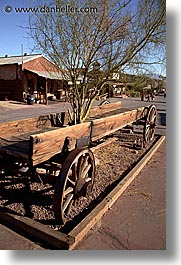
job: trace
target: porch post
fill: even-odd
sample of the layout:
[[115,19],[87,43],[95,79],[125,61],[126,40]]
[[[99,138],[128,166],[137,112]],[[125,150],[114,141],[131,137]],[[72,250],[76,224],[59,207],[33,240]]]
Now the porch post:
[[46,77],[46,81],[45,92],[45,101],[46,103],[44,104],[48,105],[48,99],[47,95],[48,91],[48,81]]

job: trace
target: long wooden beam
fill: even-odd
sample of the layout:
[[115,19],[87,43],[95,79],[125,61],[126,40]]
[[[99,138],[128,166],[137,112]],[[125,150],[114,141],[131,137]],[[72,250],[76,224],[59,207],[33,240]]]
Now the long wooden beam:
[[24,216],[20,216],[14,213],[11,213],[7,211],[1,205],[0,207],[0,220],[2,220],[7,223],[12,225],[12,226],[17,228],[21,231],[28,235],[30,235],[57,248],[62,249],[68,249],[70,244],[74,244],[74,238],[59,231],[55,231],[47,226],[43,225],[40,223],[29,218]]
[[[49,114],[45,115],[42,115],[38,117],[28,118],[2,123],[0,123],[0,137],[3,137],[8,138],[13,136],[35,131],[48,128],[52,126],[51,125],[50,116],[53,114]],[[89,114],[89,117],[91,117],[103,114],[111,111],[120,109],[121,107],[121,101],[118,101],[118,102],[107,104],[100,106],[96,106],[92,108]],[[68,112],[64,112],[65,118],[64,124],[68,124],[68,120],[67,115],[68,117]]]
[[143,107],[141,108],[125,112],[110,116],[98,119],[93,120],[92,123],[92,128],[91,137],[92,141],[94,141],[112,133],[124,127],[129,124],[130,124],[144,116],[144,112],[145,108]]
[[120,109],[122,104],[121,101],[117,101],[119,102],[109,103],[111,104],[105,104],[100,106],[96,106],[91,109],[89,115],[89,117],[91,117],[103,114],[104,113],[111,112],[111,111]]
[[51,115],[42,115],[42,116],[31,118],[24,119],[20,120],[10,121],[11,122],[0,123],[0,137],[4,137],[7,138],[30,132],[37,130],[42,130],[40,129],[51,127],[50,116]]
[[68,137],[70,140],[70,149],[74,149],[75,148],[76,140],[85,137],[90,137],[91,125],[90,121],[85,123],[79,124],[68,127],[61,128],[50,131],[44,132],[45,133],[34,134],[30,136],[30,140],[32,148],[32,161],[33,165],[35,165],[45,161],[49,159],[56,154],[62,151],[62,149],[64,145],[65,139]]
[[54,116],[58,115],[61,120],[62,125],[64,122],[67,123],[67,119],[66,114],[68,113],[62,112],[59,113],[53,113],[37,116],[39,117],[28,118],[19,120],[11,121],[3,123],[0,123],[0,137],[6,138],[10,138],[12,137],[21,135],[29,133],[29,134],[43,130],[51,128],[52,126],[56,126],[56,124],[52,125]]

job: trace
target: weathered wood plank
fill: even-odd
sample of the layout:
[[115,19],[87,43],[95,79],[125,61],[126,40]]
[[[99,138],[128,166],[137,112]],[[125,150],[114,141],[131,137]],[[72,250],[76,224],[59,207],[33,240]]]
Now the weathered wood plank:
[[23,138],[17,137],[16,136],[9,139],[5,138],[7,139],[0,138],[0,153],[5,153],[14,156],[19,157],[26,158],[27,161],[31,155],[30,143],[29,138],[31,136],[27,137],[21,137]]
[[[54,114],[55,113],[51,114],[43,115],[42,116],[13,121],[4,123],[0,123],[0,137],[9,137],[25,134],[29,132],[34,132],[39,131],[50,128],[56,126],[56,124],[53,125],[52,122],[53,122],[52,118],[54,115],[55,124],[56,122],[56,113]],[[62,112],[57,114],[61,115],[60,116],[61,121],[60,122],[63,126],[64,121],[66,124],[67,122],[66,116],[64,112]]]
[[[121,101],[120,101],[112,103],[108,104],[107,104],[100,106],[96,106],[92,107],[90,111],[87,119],[85,120],[88,121],[89,121],[93,119],[93,118],[97,118],[103,116],[101,115],[106,114],[115,111],[120,111],[121,109]],[[67,111],[65,117],[65,123],[63,124],[68,124],[68,122],[72,120],[73,114],[73,112],[69,110],[68,109],[68,113]]]
[[14,121],[4,123],[0,123],[0,137],[9,137],[26,133],[28,132],[50,127],[51,125],[50,118],[49,120],[49,115],[46,115],[38,117],[35,118],[31,118]]
[[107,104],[100,106],[93,107],[90,111],[89,116],[90,117],[91,117],[103,114],[104,113],[111,112],[109,111],[117,110],[121,108],[121,101],[118,101],[118,102]]
[[[12,137],[12,136],[25,134],[29,132],[33,132],[52,127],[51,126],[50,116],[53,114],[46,114],[48,115],[43,115],[38,117],[30,118],[19,120],[4,123],[0,123],[0,137]],[[121,106],[121,102],[115,102],[117,103],[112,103],[101,106],[97,106],[92,108],[90,112],[89,117],[95,116],[115,110],[119,109]],[[63,112],[61,113],[62,123],[64,120],[64,124],[68,124],[67,112]]]
[[74,125],[69,127],[60,128],[53,131],[46,132],[38,134],[31,135],[30,138],[33,150],[33,154],[32,157],[33,165],[43,162],[49,159],[56,154],[60,152],[61,152],[62,148],[63,148],[66,137],[69,137],[71,140],[71,144],[70,149],[74,149],[75,148],[76,140],[84,137],[88,137],[90,136],[91,128],[91,124],[90,122],[86,122],[86,123]]
[[4,220],[3,221],[12,225],[17,228],[21,231],[42,241],[50,244],[50,245],[55,247],[59,249],[68,249],[70,244],[71,246],[74,242],[74,238],[70,236],[60,232],[55,231],[47,226],[43,225],[42,224],[27,217],[17,215],[13,213],[10,213],[4,209],[1,205],[0,207],[0,220]]
[[85,120],[88,121],[93,121],[93,120],[102,118],[115,115],[129,111],[131,110],[127,108],[122,109],[124,108],[120,109],[114,110],[100,114],[94,115],[96,116],[89,117]]
[[144,113],[144,107],[134,110],[131,110],[123,113],[119,113],[119,114],[106,117],[98,119],[93,120],[92,123],[92,132],[91,137],[92,141],[94,141],[112,133],[137,120],[143,117]]

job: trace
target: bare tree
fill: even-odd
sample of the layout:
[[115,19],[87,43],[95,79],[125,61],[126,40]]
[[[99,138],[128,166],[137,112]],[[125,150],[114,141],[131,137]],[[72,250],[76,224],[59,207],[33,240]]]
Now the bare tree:
[[139,68],[152,63],[154,64],[163,63],[165,55],[165,16],[166,10],[165,5],[165,0],[143,0],[139,1],[131,0],[91,0],[67,1],[54,0],[50,1],[38,1],[37,6],[44,7],[43,12],[37,12],[32,14],[29,21],[29,28],[31,36],[42,51],[47,56],[61,69],[66,79],[71,81],[72,85],[71,93],[72,99],[72,105],[74,112],[74,122],[81,123],[86,119],[92,105],[97,96],[102,90],[112,74],[119,71],[120,72],[127,68]]

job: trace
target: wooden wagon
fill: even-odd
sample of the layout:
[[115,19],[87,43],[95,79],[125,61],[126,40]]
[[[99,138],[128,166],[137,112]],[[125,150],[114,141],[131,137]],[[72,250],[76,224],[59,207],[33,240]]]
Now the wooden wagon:
[[22,172],[28,176],[32,176],[36,173],[38,168],[44,168],[47,174],[53,174],[56,178],[56,182],[54,194],[54,213],[57,223],[65,223],[67,214],[70,210],[73,202],[81,196],[87,196],[92,189],[94,183],[95,171],[95,161],[93,152],[91,150],[92,145],[97,143],[101,139],[128,125],[135,124],[143,124],[143,142],[145,143],[153,139],[155,131],[157,111],[156,106],[152,105],[131,110],[122,109],[120,102],[93,108],[86,122],[76,125],[68,126],[65,121],[65,113],[54,114],[50,114],[34,118],[25,119],[3,123],[0,124],[0,170],[2,172],[10,168],[17,172]]

